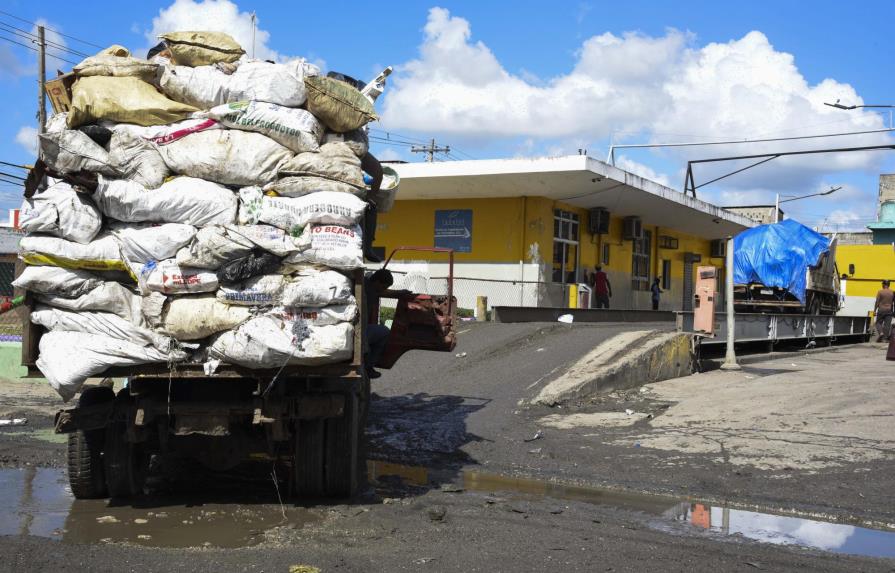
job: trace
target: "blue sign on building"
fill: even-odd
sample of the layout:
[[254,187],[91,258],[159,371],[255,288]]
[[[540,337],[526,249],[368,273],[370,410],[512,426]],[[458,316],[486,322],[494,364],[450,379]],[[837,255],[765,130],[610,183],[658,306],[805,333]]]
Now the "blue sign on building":
[[471,252],[472,240],[472,209],[462,210],[435,210],[434,246],[444,248],[451,248],[458,252],[467,253]]

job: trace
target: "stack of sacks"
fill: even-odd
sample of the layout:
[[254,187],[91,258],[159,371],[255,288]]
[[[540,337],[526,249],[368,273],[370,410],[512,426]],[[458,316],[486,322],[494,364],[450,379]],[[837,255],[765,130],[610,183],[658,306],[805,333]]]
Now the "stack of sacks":
[[99,375],[110,367],[154,363],[204,363],[209,373],[219,361],[257,369],[275,369],[287,364],[317,364],[350,360],[358,312],[351,272],[363,267],[361,222],[367,205],[361,158],[368,151],[363,125],[376,118],[372,102],[353,86],[319,75],[319,69],[301,60],[283,64],[249,60],[234,39],[222,33],[178,32],[163,35],[167,50],[147,61],[134,57],[116,45],[76,66],[71,111],[51,117],[41,143],[44,160],[55,177],[95,174],[96,188],[83,189],[56,178],[22,205],[21,224],[27,235],[21,242],[20,257],[28,266],[14,284],[31,292],[37,304],[31,320],[44,328],[37,365],[66,401],[74,396],[87,377]]

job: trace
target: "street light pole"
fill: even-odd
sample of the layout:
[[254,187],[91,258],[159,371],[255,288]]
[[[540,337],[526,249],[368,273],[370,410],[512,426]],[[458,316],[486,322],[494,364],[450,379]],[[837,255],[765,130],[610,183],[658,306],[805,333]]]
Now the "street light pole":
[[819,196],[829,195],[843,188],[840,185],[839,187],[831,188],[827,191],[800,196],[787,198],[781,200],[779,192],[776,194],[775,209],[775,223],[779,222],[779,212],[780,204],[786,202],[790,202],[812,197]]
[[892,108],[895,108],[895,105],[886,104],[882,105],[848,105],[840,104],[838,98],[835,103],[830,103],[824,102],[825,105],[843,110],[852,110],[862,108],[885,108],[889,109],[889,128],[893,128],[893,117]]

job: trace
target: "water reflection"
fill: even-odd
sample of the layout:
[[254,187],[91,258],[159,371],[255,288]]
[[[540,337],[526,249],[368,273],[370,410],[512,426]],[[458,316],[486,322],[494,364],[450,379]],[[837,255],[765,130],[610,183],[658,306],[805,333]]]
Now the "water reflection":
[[683,502],[668,512],[669,517],[681,522],[686,522],[695,527],[727,535],[738,535],[752,540],[781,545],[799,545],[829,551],[878,557],[895,557],[895,532],[877,530],[842,524],[721,507],[712,507],[705,503]]

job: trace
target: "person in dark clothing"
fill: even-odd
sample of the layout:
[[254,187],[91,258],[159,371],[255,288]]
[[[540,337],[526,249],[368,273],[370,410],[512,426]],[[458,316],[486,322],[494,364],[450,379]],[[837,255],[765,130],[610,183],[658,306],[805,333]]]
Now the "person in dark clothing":
[[652,299],[652,310],[658,310],[659,308],[660,296],[663,291],[661,290],[660,285],[660,277],[656,277],[651,287]]
[[891,324],[895,307],[895,301],[893,301],[895,294],[890,288],[890,280],[882,280],[882,287],[877,293],[874,306],[874,312],[876,316],[876,329],[878,337],[877,342],[890,339],[891,333]]
[[366,346],[364,360],[367,374],[370,379],[380,378],[381,373],[374,369],[381,358],[387,346],[390,333],[388,326],[379,324],[379,315],[380,300],[383,296],[391,298],[404,298],[413,295],[410,290],[389,290],[394,282],[393,274],[386,269],[380,269],[374,272],[367,273],[364,279],[364,303],[365,307],[363,319],[367,321],[366,340]]
[[609,300],[612,296],[612,289],[607,275],[599,265],[595,267],[595,272],[591,276],[591,280],[590,284],[593,290],[595,307],[599,309],[604,308],[609,309]]
[[361,165],[362,169],[369,175],[372,180],[370,184],[370,190],[367,197],[367,207],[365,211],[363,235],[363,256],[369,261],[375,263],[381,262],[381,258],[372,251],[372,246],[375,240],[378,210],[375,199],[378,195],[383,179],[384,174],[380,162],[370,153],[369,152],[362,158]]

